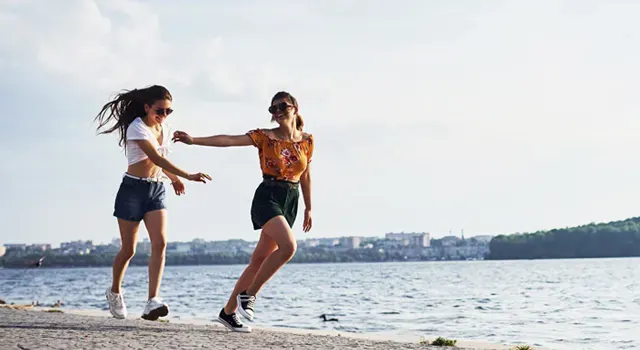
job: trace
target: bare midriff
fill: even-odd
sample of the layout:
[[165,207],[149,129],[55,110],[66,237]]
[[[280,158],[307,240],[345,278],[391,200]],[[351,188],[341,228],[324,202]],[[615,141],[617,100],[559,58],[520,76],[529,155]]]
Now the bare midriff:
[[127,173],[134,176],[144,178],[154,177],[158,177],[161,173],[162,169],[154,164],[149,158],[143,160],[134,164],[129,165],[127,169]]

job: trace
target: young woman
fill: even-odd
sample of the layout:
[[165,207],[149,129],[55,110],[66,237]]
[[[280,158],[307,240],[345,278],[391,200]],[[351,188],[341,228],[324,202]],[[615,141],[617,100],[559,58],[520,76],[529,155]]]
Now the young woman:
[[135,252],[140,221],[144,221],[151,243],[151,255],[149,263],[149,282],[148,301],[141,318],[155,320],[168,314],[168,305],[158,296],[165,260],[167,214],[164,203],[165,195],[162,172],[170,179],[176,195],[182,195],[185,191],[184,185],[178,177],[205,183],[206,179],[211,180],[209,175],[201,173],[190,174],[174,165],[165,158],[170,146],[170,131],[165,121],[172,112],[172,97],[168,90],[161,86],[155,85],[141,89],[136,89],[119,94],[112,101],[105,104],[96,117],[99,130],[113,120],[115,124],[99,134],[107,134],[118,130],[120,138],[119,145],[124,147],[128,162],[128,168],[124,175],[115,199],[114,214],[118,222],[121,238],[121,248],[114,261],[112,286],[105,291],[111,314],[117,318],[127,318],[127,310],[120,287],[125,271]]
[[218,147],[241,146],[255,146],[258,150],[263,180],[256,189],[251,208],[251,217],[253,228],[262,230],[258,243],[252,255],[251,260],[237,282],[226,305],[220,312],[218,321],[233,331],[250,332],[250,327],[244,326],[236,314],[236,310],[249,321],[253,319],[256,296],[265,283],[287,262],[293,257],[296,250],[296,242],[292,228],[297,215],[299,195],[298,187],[302,188],[305,206],[303,228],[307,233],[312,227],[311,208],[311,177],[309,164],[313,156],[314,143],[312,135],[303,132],[303,122],[296,99],[287,92],[279,92],[272,98],[271,105],[268,109],[271,114],[271,120],[278,123],[278,127],[273,129],[254,129],[243,135],[220,135],[198,138],[194,138],[182,131],[175,131],[173,141],[197,145]]

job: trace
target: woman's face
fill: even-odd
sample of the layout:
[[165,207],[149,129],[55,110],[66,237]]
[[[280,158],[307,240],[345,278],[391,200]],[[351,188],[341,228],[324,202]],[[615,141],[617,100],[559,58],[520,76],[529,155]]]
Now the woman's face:
[[288,99],[285,98],[283,99],[274,100],[269,110],[272,115],[273,120],[281,124],[289,122],[294,117],[296,112],[294,107]]
[[167,99],[163,100],[158,100],[154,102],[151,106],[145,105],[146,116],[149,123],[160,124],[174,111],[171,109],[172,101]]

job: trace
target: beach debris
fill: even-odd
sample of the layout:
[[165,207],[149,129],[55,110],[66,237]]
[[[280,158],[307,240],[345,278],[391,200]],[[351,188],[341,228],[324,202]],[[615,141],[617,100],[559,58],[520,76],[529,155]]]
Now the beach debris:
[[7,303],[2,299],[0,299],[0,304],[3,305]]
[[340,321],[336,318],[327,318],[327,315],[325,314],[323,314],[318,317],[321,318],[322,318],[324,322],[338,322]]
[[29,304],[22,304],[16,305],[12,303],[13,304],[7,305],[9,304],[0,304],[1,309],[2,308],[6,308],[18,310],[24,310],[33,308],[33,305]]
[[43,312],[54,313],[63,313],[65,312],[59,309],[49,309],[47,310],[42,310]]
[[446,339],[446,338],[441,337],[437,337],[433,342],[429,342],[428,340],[421,336],[420,343],[422,345],[445,346],[455,346],[457,342],[457,340]]

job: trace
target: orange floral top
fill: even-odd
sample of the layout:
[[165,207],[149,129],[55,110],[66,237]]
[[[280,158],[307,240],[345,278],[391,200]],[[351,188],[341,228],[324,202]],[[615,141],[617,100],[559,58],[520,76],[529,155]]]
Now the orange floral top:
[[262,129],[255,129],[246,133],[252,140],[258,151],[261,169],[264,175],[272,176],[280,180],[284,180],[294,182],[298,182],[302,174],[307,168],[308,164],[311,162],[314,148],[313,136],[310,134],[308,139],[296,142],[283,140],[271,139]]

